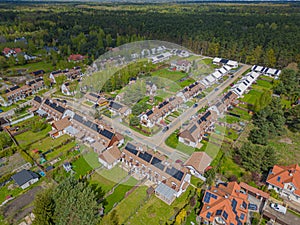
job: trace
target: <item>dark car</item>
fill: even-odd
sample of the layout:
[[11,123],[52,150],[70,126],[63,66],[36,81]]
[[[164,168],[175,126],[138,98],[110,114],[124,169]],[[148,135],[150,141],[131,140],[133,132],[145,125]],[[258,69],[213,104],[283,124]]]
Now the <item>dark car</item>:
[[196,103],[192,106],[195,108],[198,107],[198,103]]
[[162,132],[165,132],[169,130],[169,127],[167,126],[163,128]]
[[255,204],[249,203],[248,208],[250,210],[257,210],[258,208],[259,207]]

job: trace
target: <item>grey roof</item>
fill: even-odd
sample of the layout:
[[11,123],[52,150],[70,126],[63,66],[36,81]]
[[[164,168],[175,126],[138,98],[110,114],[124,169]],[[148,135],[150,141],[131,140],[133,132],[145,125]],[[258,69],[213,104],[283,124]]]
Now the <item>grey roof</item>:
[[12,178],[19,186],[25,185],[24,184],[33,179],[35,179],[39,177],[37,174],[31,171],[23,169],[23,170],[13,175]]
[[112,101],[111,101],[109,105],[109,107],[114,108],[112,109],[118,110],[122,108],[123,106],[120,104],[116,102]]
[[47,113],[47,112],[41,109],[40,109],[35,112],[41,116],[48,114]]
[[155,192],[157,193],[161,196],[165,196],[163,197],[171,201],[174,197],[176,195],[176,191],[163,183],[161,183],[156,187]]
[[68,133],[74,135],[78,133],[79,131],[73,127],[71,126],[69,126],[64,130]]

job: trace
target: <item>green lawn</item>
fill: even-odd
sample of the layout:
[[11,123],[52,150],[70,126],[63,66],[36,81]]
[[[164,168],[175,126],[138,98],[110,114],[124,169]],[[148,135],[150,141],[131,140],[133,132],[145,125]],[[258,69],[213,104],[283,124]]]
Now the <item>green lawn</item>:
[[47,133],[51,131],[51,125],[49,124],[47,124],[47,126],[44,130],[37,132],[33,132],[29,130],[29,131],[23,133],[16,136],[15,137],[18,142],[22,148],[30,144],[47,136],[49,134]]
[[58,146],[65,142],[67,140],[71,138],[70,137],[70,136],[66,135],[66,134],[54,139],[49,136],[37,142],[33,143],[30,147],[30,154],[32,154],[32,152],[31,150],[37,149],[41,151],[41,152],[45,152]]
[[84,157],[81,156],[80,158],[73,162],[72,163],[72,168],[76,173],[76,175],[74,176],[79,177],[85,175],[91,170],[92,170],[92,168],[87,162],[84,158]]
[[252,116],[248,113],[248,111],[240,109],[235,107],[232,111],[229,111],[235,114],[240,115],[241,120],[242,119],[250,121],[248,120],[250,120]]
[[189,193],[193,188],[190,186],[179,198],[175,199],[175,200],[170,206],[165,203],[154,195],[152,195],[145,205],[139,209],[135,215],[128,220],[125,224],[129,224],[133,225],[138,224],[147,224],[156,225],[165,224],[171,218],[173,219],[174,217],[178,212],[187,202]]
[[138,181],[132,177],[129,177],[129,179],[115,188],[114,192],[106,198],[107,205],[105,205],[105,213],[106,213],[110,212],[114,205],[122,200],[125,196],[126,192],[127,192],[135,186],[133,185],[136,185]]
[[237,177],[237,178],[241,178],[244,175],[245,171],[242,167],[233,162],[234,161],[230,158],[232,157],[224,157],[222,161],[222,163],[220,169],[221,174],[228,178],[233,175]]
[[192,175],[191,178],[191,184],[192,184],[196,187],[200,187],[204,182],[200,179],[195,176]]
[[262,92],[255,90],[251,90],[246,94],[245,94],[243,98],[240,100],[249,104],[250,104],[254,105],[257,99],[259,99],[262,94]]
[[16,188],[10,189],[7,187],[11,185],[15,183],[14,182],[13,180],[12,182],[10,182],[4,186],[2,187],[0,187],[0,204],[5,200],[7,196],[10,196],[15,197],[20,194],[23,190],[23,189],[18,187]]
[[179,71],[171,71],[168,69],[160,69],[162,70],[158,70],[154,72],[152,72],[152,76],[157,76],[159,77],[168,79],[173,81],[177,81],[187,76],[187,74]]
[[46,155],[46,159],[49,161],[59,156],[59,155],[63,155],[67,153],[67,151],[68,151],[75,147],[76,146],[76,142],[74,141],[70,142],[68,144],[64,145],[61,147]]
[[195,80],[191,78],[189,78],[183,81],[177,81],[176,83],[182,88],[183,88],[195,82]]
[[177,132],[179,131],[176,131],[170,135],[165,141],[166,145],[170,147],[178,150],[189,155],[196,151],[200,151],[200,149],[194,148],[190,146],[188,146],[178,141]]
[[119,166],[116,166],[111,169],[112,170],[102,169],[98,169],[92,176],[90,182],[92,184],[96,184],[100,187],[106,192],[107,192],[112,189],[112,188],[115,184],[119,182],[123,179],[129,174]]
[[[115,208],[116,211],[118,216],[119,216],[119,223],[122,224],[131,216],[133,215],[144,202],[147,195],[146,190],[149,188],[146,186],[140,186],[132,193],[126,198],[119,203]],[[108,216],[111,214],[109,213],[107,216]]]
[[82,156],[90,166],[94,169],[100,167],[101,165],[98,160],[98,154],[91,150],[86,154],[83,154]]
[[219,121],[229,123],[229,124],[238,123],[241,119],[237,117],[229,115],[225,115],[224,117],[219,119]]
[[274,85],[270,82],[265,80],[261,80],[259,79],[255,82],[258,83],[254,86],[259,86],[264,88],[267,89],[271,89],[273,86]]
[[56,69],[54,67],[52,64],[53,63],[48,63],[41,61],[40,62],[30,63],[24,65],[20,65],[8,68],[10,69],[8,70],[24,69],[28,69],[28,72],[32,72],[34,71],[43,69],[46,72],[50,72]]

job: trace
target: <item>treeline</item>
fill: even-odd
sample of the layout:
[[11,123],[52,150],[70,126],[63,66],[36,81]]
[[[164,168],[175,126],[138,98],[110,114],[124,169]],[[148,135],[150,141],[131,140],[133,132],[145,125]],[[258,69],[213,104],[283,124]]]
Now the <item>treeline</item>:
[[5,6],[0,12],[0,31],[1,35],[0,39],[1,47],[5,41],[9,42],[22,35],[30,39],[32,44],[38,48],[45,45],[58,46],[62,54],[68,55],[72,53],[79,53],[88,55],[93,59],[104,53],[108,47],[114,47],[130,42],[146,39],[154,39],[175,42],[203,55],[218,56],[252,64],[262,64],[272,67],[283,67],[293,61],[300,62],[300,17],[297,4],[285,5],[257,5],[253,4],[227,5],[202,4],[180,5],[124,5],[120,6],[110,5],[105,6],[93,5],[81,5],[72,4],[68,5],[60,5],[54,8],[50,5],[46,6],[49,10],[42,10],[40,5],[30,5],[30,14],[26,5],[22,5],[22,10],[14,10],[16,6]]

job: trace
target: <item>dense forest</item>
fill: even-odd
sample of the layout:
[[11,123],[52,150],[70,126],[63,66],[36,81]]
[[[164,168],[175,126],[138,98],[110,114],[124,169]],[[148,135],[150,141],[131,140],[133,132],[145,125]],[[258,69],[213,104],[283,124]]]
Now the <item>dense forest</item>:
[[198,53],[211,56],[219,56],[236,60],[246,63],[282,67],[291,62],[300,62],[300,4],[200,4],[142,5],[138,4],[120,5],[107,4],[105,5],[72,3],[74,4],[56,4],[44,5],[40,4],[20,5],[9,5],[1,4],[0,15],[0,47],[16,47],[14,39],[24,35],[28,41],[27,46],[16,46],[24,48],[30,53],[38,52],[44,46],[55,46],[59,48],[62,55],[66,56],[72,53],[88,54],[92,60],[105,52],[108,47],[115,47],[129,42],[146,39],[153,39],[169,41],[182,45]]

